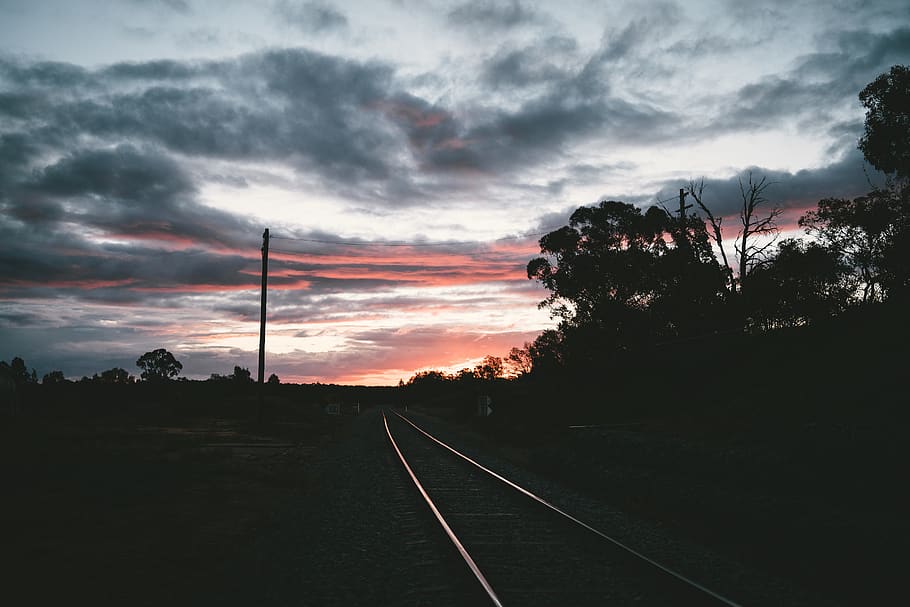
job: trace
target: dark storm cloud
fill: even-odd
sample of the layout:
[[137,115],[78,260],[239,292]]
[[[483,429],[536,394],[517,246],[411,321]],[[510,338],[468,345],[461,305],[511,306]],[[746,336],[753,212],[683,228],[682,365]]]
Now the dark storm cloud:
[[78,86],[82,86],[93,83],[92,72],[84,68],[68,63],[49,61],[30,63],[0,57],[0,83],[8,83],[20,87],[49,87],[62,91]]
[[190,4],[187,0],[130,0],[131,3],[142,6],[157,7],[161,7],[165,9],[174,11],[181,14],[188,14],[192,11]]
[[903,27],[884,33],[876,33],[860,30],[840,32],[833,37],[833,47],[830,51],[811,54],[803,58],[793,75],[804,78],[829,77],[834,85],[839,86],[841,91],[848,93],[857,85],[864,86],[868,71],[878,69],[884,64],[888,65],[910,59],[910,28]]
[[[535,165],[555,155],[571,142],[599,137],[630,137],[646,140],[664,137],[677,118],[646,103],[634,103],[611,94],[609,71],[618,51],[638,36],[622,33],[579,64],[573,40],[551,36],[531,46],[505,51],[487,62],[484,83],[519,102],[513,109],[478,108],[469,122],[452,111],[403,90],[390,64],[351,61],[302,49],[271,50],[222,61],[121,63],[93,71],[57,63],[0,62],[0,111],[15,119],[16,132],[28,132],[33,152],[60,153],[88,137],[113,142],[144,143],[190,157],[288,164],[321,180],[322,186],[350,199],[400,206],[431,201],[442,195],[441,173],[481,172],[488,175]],[[517,95],[515,91],[536,82],[535,91]],[[560,65],[543,60],[558,55],[562,58]]]
[[66,231],[72,224],[102,230],[121,238],[125,236],[191,242],[201,245],[237,246],[247,241],[256,229],[243,219],[228,213],[200,205],[195,200],[196,188],[187,172],[171,157],[153,148],[137,148],[130,145],[120,145],[115,148],[78,150],[41,169],[37,169],[13,187],[5,205],[9,216],[26,222],[35,227],[47,222],[49,232]]
[[200,70],[194,65],[171,60],[155,60],[157,61],[117,63],[102,69],[101,76],[117,80],[149,80],[178,81],[187,79],[200,75]]
[[121,145],[114,149],[88,150],[73,153],[36,174],[30,189],[60,197],[83,196],[93,194],[102,199],[128,205],[141,204],[171,204],[177,196],[194,192],[194,187],[191,181],[172,158],[154,152],[142,151],[129,145]]
[[188,174],[172,156],[154,147],[123,144],[112,148],[75,149],[51,164],[28,171],[7,171],[0,195],[0,239],[9,246],[0,246],[0,293],[6,297],[48,299],[67,297],[118,305],[155,302],[157,293],[163,301],[175,294],[221,290],[257,288],[257,227],[237,216],[204,206],[196,202],[196,187]]
[[450,10],[447,16],[449,23],[456,26],[481,29],[506,29],[539,22],[542,18],[534,9],[530,8],[519,0],[472,0],[456,6]]
[[[191,291],[196,288],[237,287],[255,288],[257,284],[256,250],[251,247],[249,258],[234,254],[219,254],[202,249],[170,250],[138,243],[127,245],[99,244],[83,237],[60,232],[32,236],[19,234],[19,246],[0,248],[0,267],[3,278],[0,292],[25,294],[24,289],[35,295],[58,296],[70,292],[84,296],[97,295],[99,289],[113,288],[137,292],[148,289],[171,289],[175,291]],[[4,229],[0,233],[6,237],[12,230]]]
[[582,83],[568,81],[563,91],[553,91],[524,103],[516,111],[497,111],[483,122],[464,132],[462,139],[464,146],[450,146],[433,149],[427,156],[428,165],[441,170],[473,169],[478,171],[496,173],[534,165],[563,151],[566,145],[596,138],[608,139],[634,137],[641,141],[655,140],[669,135],[669,127],[678,120],[671,114],[647,105],[634,105],[618,98],[576,95],[571,91]]
[[343,13],[327,5],[317,2],[305,2],[289,0],[278,0],[272,8],[279,19],[294,26],[307,33],[319,33],[332,30],[345,29],[348,25],[348,19]]
[[408,171],[399,163],[407,147],[395,125],[381,119],[382,102],[398,95],[393,86],[394,70],[386,64],[353,62],[300,49],[289,49],[245,55],[234,60],[180,63],[172,61],[117,64],[93,71],[57,63],[32,63],[10,60],[0,61],[0,112],[28,134],[32,147],[53,152],[71,147],[87,136],[114,142],[150,142],[179,154],[235,160],[280,161],[320,176],[326,185],[371,192],[373,197],[399,203],[415,196]]
[[0,134],[0,200],[2,200],[2,192],[5,185],[10,183],[13,178],[27,165],[29,159],[34,156],[37,151],[25,133],[13,132]]
[[857,93],[893,63],[910,63],[910,28],[899,28],[889,32],[875,33],[860,30],[837,33],[829,43],[832,49],[803,56],[792,71],[779,76],[770,76],[744,86],[722,107],[723,114],[708,130],[732,130],[764,128],[782,119],[801,118],[803,125],[824,128],[831,122],[831,111],[839,109],[847,99],[858,105]]
[[0,326],[6,328],[27,325],[34,325],[44,319],[41,315],[29,312],[5,310],[0,310]]
[[[874,184],[883,185],[883,176],[867,165],[859,152],[854,150],[846,154],[842,159],[822,168],[801,170],[794,173],[772,170],[761,167],[749,167],[728,179],[705,179],[704,201],[714,214],[720,216],[737,215],[742,205],[740,181],[747,184],[750,172],[756,182],[765,177],[769,185],[764,193],[770,204],[797,211],[811,208],[821,199],[831,197],[855,197],[871,190]],[[688,182],[667,181],[661,189],[658,198],[673,197],[680,187],[688,186]]]
[[565,57],[574,53],[577,49],[577,43],[571,38],[554,36],[549,37],[538,43],[522,48],[501,49],[481,66],[481,76],[485,84],[494,89],[507,88],[518,88],[545,83],[564,77],[564,70],[553,62],[553,57]]
[[[599,48],[586,57],[579,58],[573,41],[558,37],[550,37],[523,47],[501,49],[482,65],[482,80],[491,90],[503,95],[515,106],[509,109],[486,109],[470,125],[456,124],[457,137],[450,138],[446,144],[427,150],[424,166],[437,170],[463,170],[494,174],[534,166],[565,151],[567,145],[597,139],[608,141],[631,139],[643,143],[673,137],[673,128],[681,123],[681,118],[644,100],[633,103],[613,93],[613,77],[618,57],[641,34],[627,35],[623,29],[617,36],[606,36]],[[632,24],[631,29],[644,31],[645,27]]]

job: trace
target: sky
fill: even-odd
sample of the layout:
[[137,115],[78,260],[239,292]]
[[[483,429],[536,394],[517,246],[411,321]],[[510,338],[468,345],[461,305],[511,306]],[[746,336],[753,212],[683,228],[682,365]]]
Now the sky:
[[0,0],[0,360],[20,356],[41,375],[57,369],[73,380],[118,366],[137,374],[136,358],[161,346],[175,354],[190,379],[257,367],[262,232],[271,230],[265,375],[276,373],[283,381],[391,385],[424,369],[456,371],[531,340],[556,323],[538,304],[547,294],[525,274],[543,233],[566,224],[573,209],[609,198],[646,206],[672,199],[690,180],[705,178],[704,200],[734,231],[740,179],[751,174],[769,179],[768,199],[784,208],[783,234],[795,234],[797,217],[824,197],[855,197],[882,180],[856,149],[865,116],[856,94],[894,64],[910,64],[910,15],[904,0],[613,2],[594,1],[392,0],[309,1],[291,0]]

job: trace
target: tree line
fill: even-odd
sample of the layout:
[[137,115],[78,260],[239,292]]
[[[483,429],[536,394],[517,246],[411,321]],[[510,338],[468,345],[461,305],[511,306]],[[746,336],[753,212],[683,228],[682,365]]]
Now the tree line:
[[[91,377],[83,376],[78,382],[116,385],[125,385],[134,384],[138,381],[157,383],[178,379],[185,380],[178,377],[183,368],[182,363],[170,352],[162,347],[145,353],[137,359],[136,364],[140,371],[138,379],[124,368],[116,367],[95,374]],[[14,357],[10,362],[0,361],[0,376],[20,388],[26,386],[39,384],[38,375],[34,368],[29,370],[24,360],[20,357]],[[233,372],[225,375],[213,373],[207,381],[218,382],[230,381],[240,385],[254,384],[250,369],[235,365]],[[61,370],[55,370],[43,375],[40,385],[57,385],[71,383]],[[281,383],[279,377],[274,373],[269,376],[267,382],[272,385]]]

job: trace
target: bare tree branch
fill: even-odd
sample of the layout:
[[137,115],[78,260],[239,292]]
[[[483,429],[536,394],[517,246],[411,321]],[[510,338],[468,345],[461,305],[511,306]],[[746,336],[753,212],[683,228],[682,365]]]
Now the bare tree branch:
[[723,217],[715,217],[708,207],[703,203],[703,195],[705,186],[703,177],[697,183],[693,180],[690,181],[687,191],[695,201],[697,206],[704,212],[712,231],[708,234],[719,249],[727,278],[728,290],[732,295],[735,291],[735,285],[733,277],[733,271],[728,260],[723,242],[722,227]]
[[[765,253],[774,243],[778,237],[779,231],[776,220],[782,214],[783,210],[780,206],[773,206],[762,216],[756,216],[764,211],[761,207],[767,204],[768,200],[764,193],[771,183],[764,177],[755,182],[750,171],[746,185],[741,178],[739,181],[742,203],[740,218],[742,226],[738,235],[738,242],[735,246],[739,260],[739,279],[741,292],[749,271],[763,263]],[[757,236],[771,236],[771,240],[763,245],[756,245],[751,243],[751,239]]]

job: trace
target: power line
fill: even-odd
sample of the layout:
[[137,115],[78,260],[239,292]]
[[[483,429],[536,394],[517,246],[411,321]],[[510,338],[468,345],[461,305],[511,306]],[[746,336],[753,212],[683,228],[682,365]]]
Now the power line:
[[663,200],[658,199],[656,202],[662,204],[672,201],[676,201],[678,200],[678,196],[674,196]]

